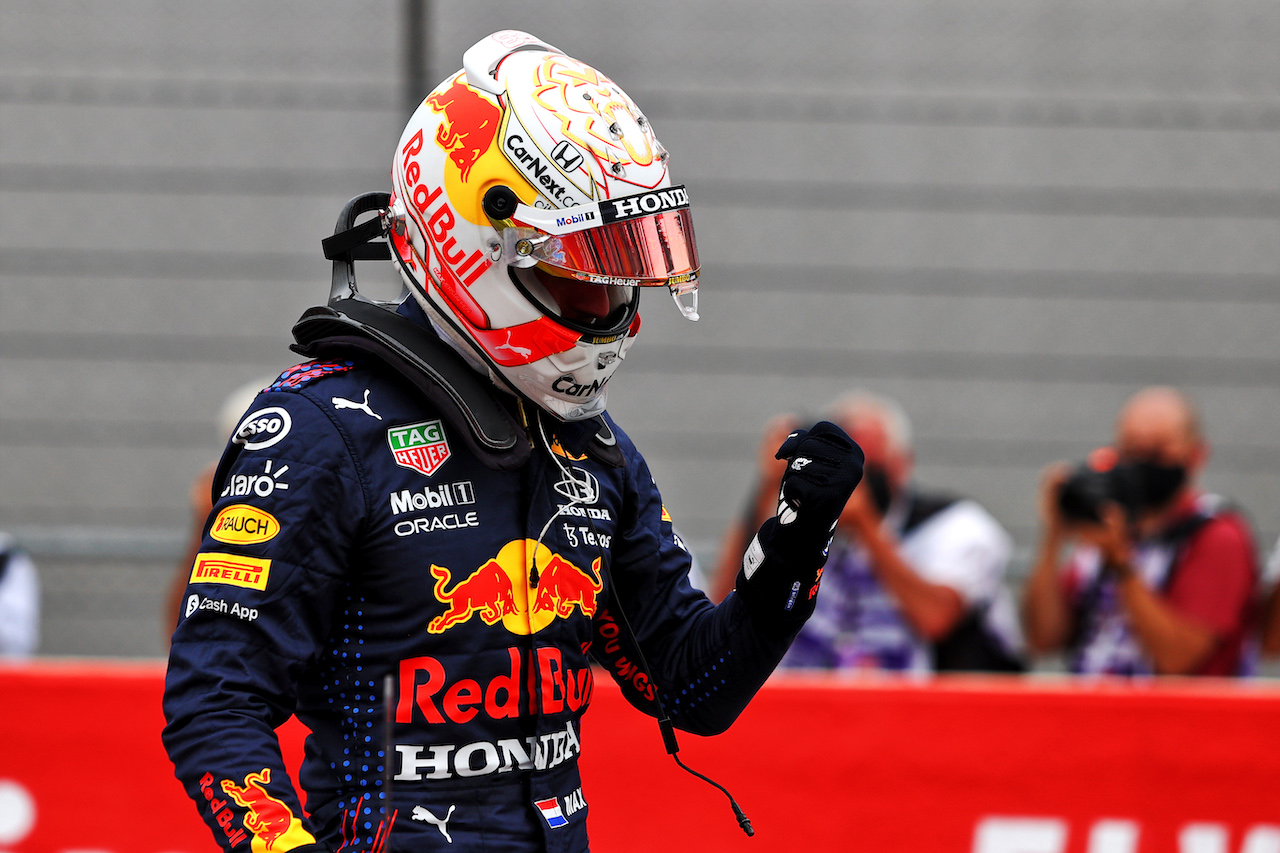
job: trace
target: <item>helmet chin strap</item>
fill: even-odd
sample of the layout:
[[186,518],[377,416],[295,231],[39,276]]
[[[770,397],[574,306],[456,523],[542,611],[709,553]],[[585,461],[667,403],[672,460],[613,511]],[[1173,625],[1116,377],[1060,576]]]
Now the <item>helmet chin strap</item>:
[[501,390],[516,396],[521,396],[500,374],[487,364],[471,342],[464,336],[456,332],[435,306],[416,292],[411,291],[410,295],[423,310],[434,332],[447,344],[475,371],[486,376]]

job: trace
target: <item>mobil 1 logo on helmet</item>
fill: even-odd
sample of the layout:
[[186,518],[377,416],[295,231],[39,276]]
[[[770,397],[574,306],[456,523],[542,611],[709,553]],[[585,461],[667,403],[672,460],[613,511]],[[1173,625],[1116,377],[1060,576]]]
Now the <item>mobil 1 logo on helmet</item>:
[[397,465],[417,471],[429,477],[450,457],[450,450],[445,437],[441,420],[437,419],[418,423],[390,428],[387,432],[387,440]]
[[291,427],[291,417],[286,409],[279,407],[269,407],[252,412],[241,421],[232,438],[233,443],[243,445],[246,450],[258,450],[278,444],[289,432]]

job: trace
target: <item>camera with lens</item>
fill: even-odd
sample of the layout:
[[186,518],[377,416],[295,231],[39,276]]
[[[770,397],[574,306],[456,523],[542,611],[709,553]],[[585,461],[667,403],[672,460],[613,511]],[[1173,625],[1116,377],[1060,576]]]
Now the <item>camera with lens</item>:
[[1103,470],[1084,464],[1079,465],[1060,486],[1058,493],[1058,504],[1065,518],[1076,522],[1099,523],[1102,519],[1102,507],[1107,501],[1119,505],[1132,522],[1141,511],[1163,507],[1171,500],[1186,481],[1187,471],[1184,466],[1163,464],[1153,461],[1121,461]]
[[1140,508],[1138,492],[1136,467],[1131,465],[1116,465],[1106,470],[1098,470],[1082,463],[1060,485],[1058,493],[1058,504],[1064,516],[1070,521],[1097,523],[1102,521],[1102,506],[1109,502],[1119,504],[1131,520]]

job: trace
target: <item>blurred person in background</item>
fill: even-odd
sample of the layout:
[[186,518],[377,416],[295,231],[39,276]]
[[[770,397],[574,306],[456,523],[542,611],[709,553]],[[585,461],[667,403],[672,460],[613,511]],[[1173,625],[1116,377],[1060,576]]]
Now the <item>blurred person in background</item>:
[[1268,559],[1263,573],[1262,592],[1262,616],[1259,642],[1261,654],[1268,658],[1280,657],[1280,541],[1277,542]]
[[1114,446],[1096,451],[1087,466],[1051,465],[1042,477],[1039,499],[1042,531],[1034,566],[1024,592],[1023,613],[1029,646],[1037,653],[1066,650],[1070,670],[1077,673],[1127,675],[1163,674],[1232,676],[1242,673],[1258,570],[1249,523],[1221,497],[1200,492],[1196,484],[1210,453],[1197,410],[1186,395],[1171,387],[1151,387],[1139,391],[1123,405],[1115,425]]
[[[736,593],[715,606],[688,584],[691,561],[640,451],[606,413],[607,384],[638,336],[640,289],[667,289],[683,315],[695,320],[699,266],[687,193],[670,178],[667,155],[640,109],[608,77],[524,32],[501,31],[479,41],[413,114],[394,152],[391,193],[369,193],[349,201],[324,249],[335,270],[328,304],[309,309],[294,327],[295,351],[313,360],[288,369],[258,396],[232,437],[214,476],[215,502],[170,647],[163,740],[180,780],[222,848],[328,853],[341,850],[586,851],[588,805],[578,770],[581,725],[598,663],[635,707],[658,718],[666,749],[675,754],[676,728],[711,735],[730,726],[776,666],[812,608],[835,522],[861,476],[862,452],[838,426],[826,422],[788,436],[776,453],[789,461],[777,506],[745,549]],[[354,261],[379,257],[396,264],[407,290],[399,303],[372,302],[356,292]],[[275,729],[294,713],[311,732],[299,776],[307,810],[284,767]]]
[[18,546],[11,536],[0,531],[0,657],[9,658],[25,657],[34,653],[38,645],[40,611],[39,588],[36,567],[28,554]]
[[786,460],[778,460],[775,455],[776,450],[791,432],[806,425],[807,421],[793,413],[778,413],[766,423],[757,449],[755,481],[742,512],[730,525],[722,539],[716,564],[712,576],[705,581],[708,585],[705,589],[713,600],[720,601],[731,591],[741,562],[741,556],[753,535],[763,522],[775,514],[779,487],[786,465]]
[[864,484],[846,504],[823,576],[823,591],[813,617],[805,624],[783,663],[783,667],[858,668],[899,671],[1021,671],[1021,643],[1014,600],[1003,584],[1013,542],[999,523],[976,501],[921,488],[913,481],[914,455],[910,421],[897,401],[858,390],[835,401],[827,415],[848,432],[866,453]]

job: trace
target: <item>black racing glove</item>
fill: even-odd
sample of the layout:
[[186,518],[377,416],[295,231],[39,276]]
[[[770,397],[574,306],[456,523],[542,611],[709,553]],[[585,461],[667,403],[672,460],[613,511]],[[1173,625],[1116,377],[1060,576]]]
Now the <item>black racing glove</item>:
[[836,524],[845,504],[863,476],[864,451],[839,427],[824,420],[808,430],[798,430],[789,435],[774,456],[789,460],[781,482],[777,516],[766,520],[746,550],[735,586],[755,621],[764,630],[781,636],[796,632],[813,611],[818,587]]

